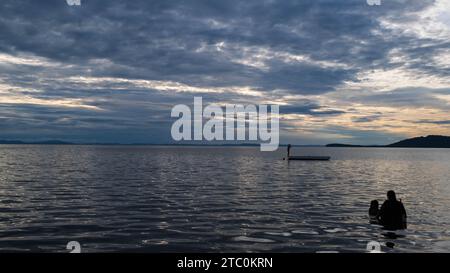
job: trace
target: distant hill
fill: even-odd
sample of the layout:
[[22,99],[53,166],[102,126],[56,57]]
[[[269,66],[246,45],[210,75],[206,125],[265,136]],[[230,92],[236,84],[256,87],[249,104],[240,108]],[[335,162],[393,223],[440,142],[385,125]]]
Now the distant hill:
[[404,148],[450,148],[450,137],[448,136],[430,135],[425,137],[417,137],[404,140],[391,144],[387,145],[383,145],[377,146],[378,145],[365,146],[361,145],[341,144],[329,144],[325,147],[381,147]]
[[429,148],[450,148],[450,137],[448,136],[430,135],[426,137],[419,137],[403,140],[386,146],[389,147],[408,147]]
[[73,144],[73,143],[56,140],[39,141],[33,142],[29,142],[13,140],[0,140],[0,144],[38,144],[57,145],[66,145]]
[[331,144],[327,144],[326,147],[367,147],[365,146],[359,145],[343,144],[338,143],[335,143]]
[[25,143],[21,141],[11,140],[13,141],[9,140],[0,140],[0,144],[25,144]]

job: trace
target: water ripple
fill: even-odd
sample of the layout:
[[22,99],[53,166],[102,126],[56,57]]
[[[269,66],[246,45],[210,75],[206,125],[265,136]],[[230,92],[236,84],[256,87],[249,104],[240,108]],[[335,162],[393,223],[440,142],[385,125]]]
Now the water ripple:
[[[447,211],[450,204],[449,167],[450,155],[447,150],[303,148],[304,154],[331,155],[333,160],[329,162],[287,162],[282,160],[282,152],[262,153],[256,148],[227,148],[119,146],[78,146],[0,145],[0,251],[65,252],[66,242],[74,240],[80,241],[85,252],[112,252],[116,251],[171,252],[195,251],[200,252],[312,252],[321,251],[364,252],[368,241],[376,240],[382,243],[384,252],[415,252],[450,251],[450,216]],[[395,189],[403,201],[408,212],[409,229],[393,237],[370,223],[366,215],[369,202],[373,199],[384,200],[385,191]],[[394,248],[386,247],[393,242]]]

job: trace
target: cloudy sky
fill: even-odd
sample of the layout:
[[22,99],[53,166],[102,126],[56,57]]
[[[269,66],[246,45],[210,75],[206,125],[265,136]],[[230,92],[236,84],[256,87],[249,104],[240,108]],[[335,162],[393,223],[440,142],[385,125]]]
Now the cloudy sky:
[[282,143],[323,144],[333,142],[364,144],[385,144],[407,137],[432,134],[450,134],[450,0],[382,0],[381,6],[368,6],[365,0],[192,0],[188,1],[110,0],[81,0],[81,6],[68,6],[65,0],[1,0],[0,8],[0,139],[40,140],[53,139],[82,142],[171,143],[170,128],[174,120],[170,116],[171,108],[178,103],[192,104],[194,96],[202,96],[205,103],[276,103],[280,105]]

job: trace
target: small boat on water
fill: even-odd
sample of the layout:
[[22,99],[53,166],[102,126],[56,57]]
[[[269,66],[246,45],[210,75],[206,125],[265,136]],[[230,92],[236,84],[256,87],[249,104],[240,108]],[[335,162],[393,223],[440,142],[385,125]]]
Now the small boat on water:
[[331,157],[327,156],[291,156],[290,153],[291,146],[290,143],[287,147],[287,158],[283,158],[283,160],[288,160],[288,161],[292,160],[305,161],[329,161]]
[[312,161],[329,161],[331,157],[327,156],[290,156],[286,159],[289,160],[295,160]]

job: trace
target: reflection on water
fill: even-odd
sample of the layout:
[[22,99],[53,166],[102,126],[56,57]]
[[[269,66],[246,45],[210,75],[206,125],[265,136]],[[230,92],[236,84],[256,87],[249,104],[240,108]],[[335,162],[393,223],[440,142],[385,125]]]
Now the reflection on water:
[[[368,241],[380,241],[385,252],[415,252],[450,251],[450,220],[449,149],[421,149],[306,148],[293,151],[313,155],[332,155],[332,162],[287,162],[282,160],[284,150],[277,153],[262,153],[256,148],[243,147],[227,148],[124,146],[75,146],[1,145],[0,150],[0,251],[64,251],[68,241],[80,241],[85,252],[123,251],[162,252],[184,251],[263,252],[365,251]],[[368,224],[367,210],[371,199],[384,200],[385,191],[395,189],[407,208],[409,230],[401,232],[393,239],[377,226]],[[393,248],[383,246],[388,242]]]

